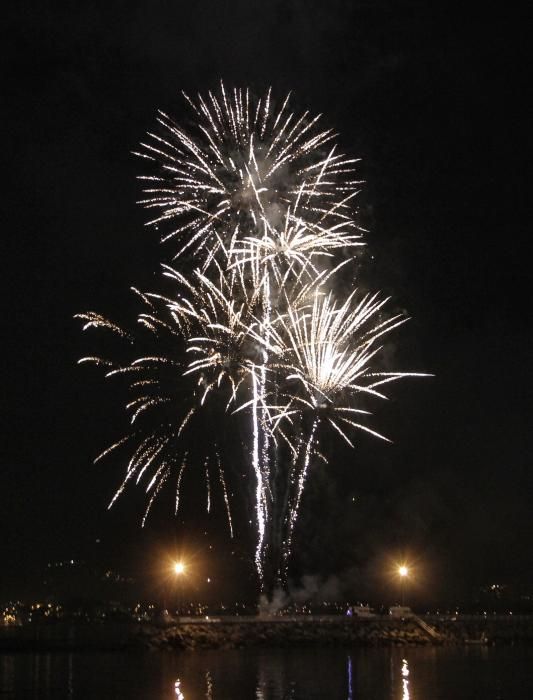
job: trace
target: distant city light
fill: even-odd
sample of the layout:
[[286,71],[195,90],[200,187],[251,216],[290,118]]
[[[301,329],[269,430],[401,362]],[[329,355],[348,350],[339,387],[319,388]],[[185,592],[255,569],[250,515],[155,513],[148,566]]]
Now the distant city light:
[[398,572],[399,574],[402,578],[408,576],[409,572],[408,566],[402,565],[400,567],[399,565]]
[[174,572],[178,575],[182,575],[185,571],[185,565],[181,562],[176,562],[174,565]]

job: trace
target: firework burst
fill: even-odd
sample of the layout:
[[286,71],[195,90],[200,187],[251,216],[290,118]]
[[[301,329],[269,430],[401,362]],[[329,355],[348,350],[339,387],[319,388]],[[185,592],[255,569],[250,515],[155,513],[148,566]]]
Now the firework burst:
[[162,241],[175,240],[176,258],[188,251],[206,266],[214,259],[233,257],[242,261],[243,249],[256,250],[257,231],[263,228],[269,241],[261,252],[282,251],[304,264],[318,251],[360,243],[361,231],[353,220],[351,204],[360,183],[354,177],[355,159],[347,158],[331,144],[334,134],[331,129],[318,129],[319,116],[311,118],[307,112],[298,115],[290,109],[288,95],[277,110],[274,106],[269,89],[266,96],[256,101],[247,90],[234,89],[229,95],[222,83],[219,95],[198,96],[196,101],[184,95],[196,119],[192,133],[187,132],[165,113],[158,112],[158,131],[150,132],[137,155],[152,161],[157,174],[142,176],[145,196],[141,203],[156,214],[148,224],[166,227]]
[[219,481],[232,530],[230,503],[220,450],[201,457],[192,453],[186,431],[220,410],[234,424],[234,440],[243,442],[243,456],[252,478],[257,531],[256,568],[267,593],[286,573],[292,536],[308,472],[315,458],[325,460],[319,449],[322,433],[327,426],[350,445],[357,430],[387,440],[368,423],[370,414],[362,398],[385,398],[382,386],[415,373],[383,372],[380,356],[384,338],[407,320],[403,314],[385,315],[386,297],[351,292],[340,302],[334,292],[340,269],[352,263],[357,248],[363,244],[352,204],[360,183],[354,178],[355,159],[344,156],[333,143],[333,131],[319,128],[319,118],[293,112],[288,97],[276,107],[269,91],[262,99],[253,99],[248,90],[227,91],[221,83],[220,93],[186,99],[195,119],[192,129],[186,131],[175,120],[160,111],[157,130],[149,134],[138,154],[151,162],[155,172],[141,178],[144,184],[143,205],[154,214],[149,223],[164,231],[162,240],[174,243],[174,265],[162,268],[171,285],[171,294],[139,294],[143,307],[137,321],[154,342],[155,351],[136,354],[139,336],[93,312],[80,315],[85,328],[100,327],[119,335],[134,355],[122,365],[98,356],[83,358],[106,368],[107,376],[125,376],[131,393],[126,405],[133,429],[102,454],[130,449],[126,475],[112,503],[130,482],[145,483],[150,507],[163,486],[174,480],[177,510],[184,471],[188,464],[205,471],[210,510],[211,485]]

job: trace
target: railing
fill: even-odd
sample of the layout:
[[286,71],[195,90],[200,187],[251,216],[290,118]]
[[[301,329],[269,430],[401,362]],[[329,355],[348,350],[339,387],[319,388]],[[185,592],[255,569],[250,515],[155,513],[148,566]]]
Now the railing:
[[421,629],[434,639],[442,639],[442,636],[437,630],[415,614],[413,614],[411,618],[418,624]]

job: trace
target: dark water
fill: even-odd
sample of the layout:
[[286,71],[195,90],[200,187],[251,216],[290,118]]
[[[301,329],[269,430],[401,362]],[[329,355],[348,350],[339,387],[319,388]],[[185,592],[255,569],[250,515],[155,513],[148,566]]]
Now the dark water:
[[93,698],[104,699],[111,698],[163,700],[312,700],[318,698],[352,700],[476,700],[514,700],[533,698],[533,649],[525,647],[471,647],[466,648],[290,649],[139,653],[24,653],[0,655],[0,700],[16,698]]

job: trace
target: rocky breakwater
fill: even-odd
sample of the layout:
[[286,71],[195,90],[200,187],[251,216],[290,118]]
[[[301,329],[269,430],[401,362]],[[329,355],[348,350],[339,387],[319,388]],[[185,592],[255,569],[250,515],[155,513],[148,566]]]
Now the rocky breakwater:
[[161,629],[145,627],[138,638],[139,644],[145,648],[158,649],[235,648],[254,646],[274,646],[279,647],[290,646],[395,645],[436,643],[413,619],[395,620],[389,618],[359,619],[340,617],[309,617],[297,618],[258,618],[226,620],[186,621]]

